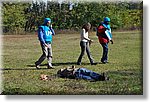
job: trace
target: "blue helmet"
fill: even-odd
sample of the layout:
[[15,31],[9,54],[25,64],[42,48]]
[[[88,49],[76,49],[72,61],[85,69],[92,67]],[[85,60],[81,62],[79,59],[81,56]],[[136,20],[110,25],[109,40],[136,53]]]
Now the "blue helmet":
[[45,18],[44,20],[44,24],[46,24],[49,20],[51,23],[51,19],[49,18]]
[[104,22],[110,22],[110,18],[109,17],[105,17],[104,20]]

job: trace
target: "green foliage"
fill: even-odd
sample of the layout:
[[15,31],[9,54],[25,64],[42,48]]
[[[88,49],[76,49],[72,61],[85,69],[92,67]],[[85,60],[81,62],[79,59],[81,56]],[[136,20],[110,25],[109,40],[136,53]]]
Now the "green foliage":
[[23,27],[25,31],[32,31],[37,30],[38,26],[42,24],[43,24],[43,20],[45,17],[49,17],[52,19],[53,27],[55,30],[74,29],[80,29],[84,22],[89,22],[91,23],[93,28],[98,27],[99,23],[103,21],[103,18],[107,16],[111,18],[111,25],[113,29],[141,29],[142,25],[143,2],[99,2],[101,3],[95,2],[87,2],[81,3],[83,2],[74,3],[73,8],[71,11],[69,8],[69,2],[62,2],[61,6],[58,2],[49,1],[47,4],[43,2],[32,2],[31,4],[27,3],[26,4],[20,3],[3,3],[3,19],[4,23],[3,27],[5,32],[10,31],[16,31],[19,29],[23,29]]
[[3,13],[3,30],[4,32],[11,31],[15,31],[15,32],[20,30],[20,29],[24,28],[25,23],[26,19],[25,18],[24,9],[28,7],[29,4],[19,3],[11,3],[7,2],[9,3],[3,3],[2,11]]

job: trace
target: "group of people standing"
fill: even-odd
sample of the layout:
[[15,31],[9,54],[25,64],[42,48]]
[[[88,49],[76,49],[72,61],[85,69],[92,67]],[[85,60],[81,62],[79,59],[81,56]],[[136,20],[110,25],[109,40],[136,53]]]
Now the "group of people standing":
[[[36,68],[39,69],[40,67],[40,65],[44,60],[47,56],[48,64],[48,68],[53,68],[52,63],[52,46],[51,48],[52,40],[52,36],[56,34],[55,33],[52,27],[51,23],[51,19],[50,18],[46,18],[44,19],[44,23],[43,25],[39,27],[38,32],[38,36],[41,46],[43,54],[41,56],[35,63]],[[109,26],[110,18],[106,17],[105,16],[103,23],[102,21],[98,27],[97,26],[97,31],[96,36],[97,34],[100,43],[103,49],[103,54],[101,60],[102,63],[104,64],[108,63],[108,45],[109,41],[113,44],[112,36],[111,31],[110,24]],[[89,23],[87,23],[82,26],[81,36],[81,40],[80,43],[81,51],[80,55],[77,61],[77,65],[81,65],[81,61],[83,56],[84,56],[85,50],[86,52],[88,57],[90,61],[91,65],[95,65],[98,63],[95,63],[90,52],[90,50],[89,45],[94,41],[90,39],[88,33],[91,27],[91,24]]]

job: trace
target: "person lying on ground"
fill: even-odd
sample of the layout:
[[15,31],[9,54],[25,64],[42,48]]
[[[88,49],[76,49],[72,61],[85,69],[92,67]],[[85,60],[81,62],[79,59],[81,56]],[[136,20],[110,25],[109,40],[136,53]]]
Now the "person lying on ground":
[[[104,81],[109,80],[109,79],[108,75],[107,77],[105,73],[100,74],[87,69],[88,68],[75,68],[75,66],[71,66],[73,67],[63,68],[57,71],[57,77],[63,78],[76,79],[82,79],[90,81]],[[51,80],[50,76],[42,74],[40,78],[42,79],[40,80]]]

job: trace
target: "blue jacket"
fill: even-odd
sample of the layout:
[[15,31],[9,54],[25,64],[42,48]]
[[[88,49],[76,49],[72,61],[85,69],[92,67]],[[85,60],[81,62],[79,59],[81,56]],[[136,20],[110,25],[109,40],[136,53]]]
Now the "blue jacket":
[[38,30],[38,37],[40,42],[43,43],[48,43],[46,42],[51,43],[52,43],[52,35],[55,35],[55,33],[52,27],[49,27],[45,25],[41,26],[40,26]]

